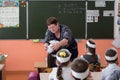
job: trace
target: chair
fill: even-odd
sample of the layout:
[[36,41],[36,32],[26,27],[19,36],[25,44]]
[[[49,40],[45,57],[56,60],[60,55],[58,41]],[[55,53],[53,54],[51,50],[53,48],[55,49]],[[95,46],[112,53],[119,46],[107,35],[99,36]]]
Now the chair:
[[38,75],[38,73],[36,72],[30,72],[29,77],[28,75],[28,80],[39,80]]
[[52,70],[52,68],[47,68],[46,63],[44,62],[35,62],[34,67],[37,68],[38,76],[37,74],[38,80],[41,80],[40,73],[50,73]]

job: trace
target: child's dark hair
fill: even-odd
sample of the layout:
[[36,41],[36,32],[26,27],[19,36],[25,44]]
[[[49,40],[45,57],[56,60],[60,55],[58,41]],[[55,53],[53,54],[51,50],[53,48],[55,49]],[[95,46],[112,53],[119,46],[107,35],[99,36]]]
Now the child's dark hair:
[[47,20],[47,25],[54,24],[56,25],[58,22],[58,20],[54,17],[49,17]]
[[91,39],[89,39],[88,41],[87,39],[86,48],[88,48],[89,52],[92,52],[90,53],[95,54],[96,52],[96,48],[94,48],[88,45],[87,43],[94,45],[96,45],[96,43]]
[[[79,73],[83,73],[89,70],[88,66],[89,67],[88,63],[84,60],[79,58],[78,58],[76,59],[72,62],[71,68],[72,70],[73,71],[76,73],[81,74]],[[79,78],[75,77],[75,76],[72,71],[72,74],[75,79],[76,80],[81,80],[81,78]],[[85,76],[83,80],[87,80],[86,79],[88,75],[88,71],[86,76],[85,74]]]
[[[117,54],[117,50],[114,48],[109,48],[105,53],[105,57],[106,61],[110,63],[115,63],[118,59]],[[106,57],[109,56],[107,57],[112,57],[116,56],[117,57],[113,60],[108,60]]]
[[64,80],[62,76],[62,67],[67,66],[69,63],[69,61],[64,63],[60,63],[58,60],[57,62],[59,65],[57,71],[57,75],[56,76],[58,80]]
[[57,76],[56,74],[58,80],[64,80],[62,76],[62,66],[60,66],[62,65],[58,66],[57,72]]
[[[70,60],[71,54],[67,49],[62,49],[58,51],[56,56],[57,60],[56,61],[58,65],[59,63],[57,71],[57,75],[56,76],[58,80],[64,80],[62,76],[62,68],[63,66],[67,66],[68,65]],[[61,57],[62,59],[64,61],[61,61]],[[66,60],[66,58],[67,58],[67,59]]]

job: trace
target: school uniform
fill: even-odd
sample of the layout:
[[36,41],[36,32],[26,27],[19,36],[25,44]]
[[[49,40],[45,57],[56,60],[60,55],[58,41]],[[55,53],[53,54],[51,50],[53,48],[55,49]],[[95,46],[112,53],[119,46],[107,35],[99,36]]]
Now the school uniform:
[[[114,64],[110,64],[104,69],[103,69],[101,74],[102,74],[101,78],[102,77],[101,79],[103,80],[107,80],[106,77],[107,79],[109,75],[110,76],[112,74],[116,75],[116,73],[114,73],[114,71],[119,70],[120,70],[120,68],[117,64],[113,63]],[[118,80],[118,79],[117,78],[117,80]]]

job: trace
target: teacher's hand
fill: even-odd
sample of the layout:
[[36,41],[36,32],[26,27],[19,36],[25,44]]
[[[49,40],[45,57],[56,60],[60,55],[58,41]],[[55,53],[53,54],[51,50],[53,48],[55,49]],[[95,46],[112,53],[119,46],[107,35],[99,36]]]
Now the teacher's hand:
[[44,49],[47,51],[49,44],[47,43],[44,44]]
[[60,43],[58,42],[55,44],[54,44],[51,46],[54,51],[57,51],[60,47]]

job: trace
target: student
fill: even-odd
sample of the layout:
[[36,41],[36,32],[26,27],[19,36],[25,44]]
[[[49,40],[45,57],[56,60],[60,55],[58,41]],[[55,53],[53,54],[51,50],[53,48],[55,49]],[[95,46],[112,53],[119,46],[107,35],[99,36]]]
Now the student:
[[54,56],[59,49],[64,48],[68,49],[72,54],[71,59],[69,60],[73,61],[73,59],[74,59],[78,56],[78,52],[77,43],[74,38],[70,29],[68,26],[59,24],[58,20],[54,17],[49,17],[47,20],[47,24],[48,28],[45,35],[45,42],[44,46],[46,51],[47,51],[48,47],[50,44],[50,42],[51,40],[58,41],[58,42],[54,44],[53,43],[51,47],[53,52],[50,53],[49,52],[47,61],[48,67],[54,67],[56,66],[55,63],[56,58]]
[[53,68],[53,69],[49,76],[49,80],[74,80],[70,74],[70,69],[71,71],[70,66],[70,61],[71,53],[66,49],[62,49],[58,51],[56,55],[56,59],[57,57],[56,62],[56,63],[58,67],[57,68]]
[[89,68],[89,64],[87,63],[88,62],[82,59],[78,58],[74,60],[71,65],[71,71],[72,75],[75,80],[93,80],[90,74]]
[[108,64],[106,68],[102,70],[102,80],[107,80],[108,76],[112,76],[110,75],[112,74],[116,75],[116,73],[114,73],[114,71],[119,70],[120,70],[120,67],[116,64],[118,64],[118,54],[116,49],[114,48],[109,48],[105,53],[105,58]]
[[88,62],[89,64],[90,71],[100,71],[100,58],[98,54],[96,54],[96,46],[95,42],[91,39],[88,39],[86,43],[86,53],[80,57],[82,58]]

